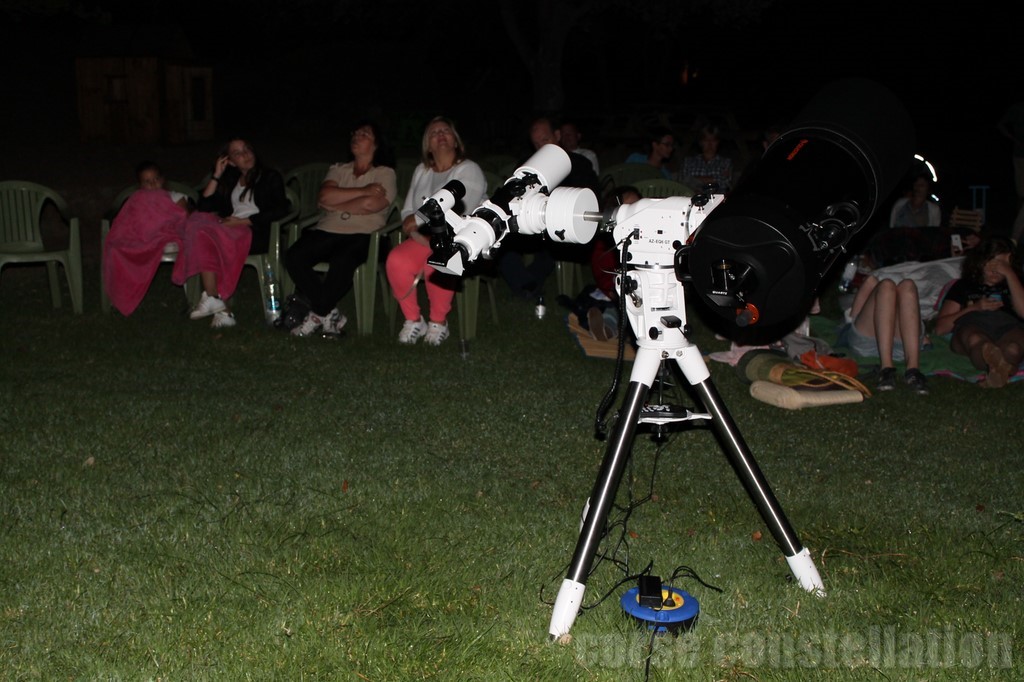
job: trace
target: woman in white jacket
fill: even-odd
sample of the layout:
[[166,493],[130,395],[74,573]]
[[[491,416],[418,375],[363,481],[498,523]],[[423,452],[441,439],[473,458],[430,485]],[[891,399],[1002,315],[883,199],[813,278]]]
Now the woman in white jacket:
[[[453,179],[461,181],[465,188],[464,198],[456,210],[460,214],[470,213],[480,205],[486,191],[486,179],[479,166],[466,158],[464,146],[451,120],[439,116],[431,120],[424,133],[422,145],[422,163],[415,169],[401,214],[403,218],[402,230],[407,238],[388,254],[386,270],[392,291],[403,313],[405,321],[399,335],[399,343],[413,344],[422,337],[428,345],[440,345],[449,335],[447,320],[455,293],[452,282],[443,281],[447,276],[437,272],[426,263],[431,253],[429,235],[422,232],[423,224],[415,213],[430,197]],[[425,280],[429,304],[429,322],[422,317],[416,293],[416,285],[421,278]]]

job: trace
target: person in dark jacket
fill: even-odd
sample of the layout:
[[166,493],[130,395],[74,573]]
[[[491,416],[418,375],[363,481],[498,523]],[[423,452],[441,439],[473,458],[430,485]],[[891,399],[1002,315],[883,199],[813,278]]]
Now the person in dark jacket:
[[249,142],[241,138],[232,138],[220,152],[198,202],[196,210],[217,215],[220,220],[215,224],[205,221],[196,223],[197,228],[186,235],[184,250],[187,263],[187,275],[199,273],[203,290],[200,301],[190,314],[191,320],[214,316],[213,328],[234,326],[234,319],[225,301],[233,292],[247,255],[267,252],[271,224],[285,216],[290,209],[282,177],[278,172],[263,165]]

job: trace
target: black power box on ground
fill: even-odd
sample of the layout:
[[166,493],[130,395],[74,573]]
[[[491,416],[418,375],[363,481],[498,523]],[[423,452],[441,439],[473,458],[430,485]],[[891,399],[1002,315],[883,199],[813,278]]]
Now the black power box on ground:
[[661,608],[663,602],[661,576],[643,575],[639,579],[639,605],[654,609]]

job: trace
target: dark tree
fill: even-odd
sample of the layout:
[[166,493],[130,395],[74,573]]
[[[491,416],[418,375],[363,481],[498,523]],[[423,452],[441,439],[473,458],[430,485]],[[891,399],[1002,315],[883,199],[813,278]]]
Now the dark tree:
[[636,3],[628,0],[502,0],[500,5],[503,24],[532,79],[534,108],[538,111],[554,112],[563,109],[565,94],[563,75],[566,48],[572,34],[589,32],[594,49],[615,49],[622,33],[634,26],[642,27],[643,37],[653,44],[680,40],[681,30],[688,22],[705,21],[720,25],[729,24],[736,29],[759,19],[764,9],[773,4],[774,0],[650,0]]

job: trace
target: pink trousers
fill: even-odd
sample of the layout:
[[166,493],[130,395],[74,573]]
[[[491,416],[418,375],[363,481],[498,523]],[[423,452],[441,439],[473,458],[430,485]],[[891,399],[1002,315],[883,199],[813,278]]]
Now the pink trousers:
[[386,273],[394,295],[406,320],[418,320],[421,315],[420,305],[417,299],[416,276],[423,273],[430,307],[429,321],[444,323],[451,309],[455,291],[449,287],[440,286],[433,281],[438,274],[427,262],[431,252],[429,246],[424,245],[409,237],[390,252],[386,262]]

